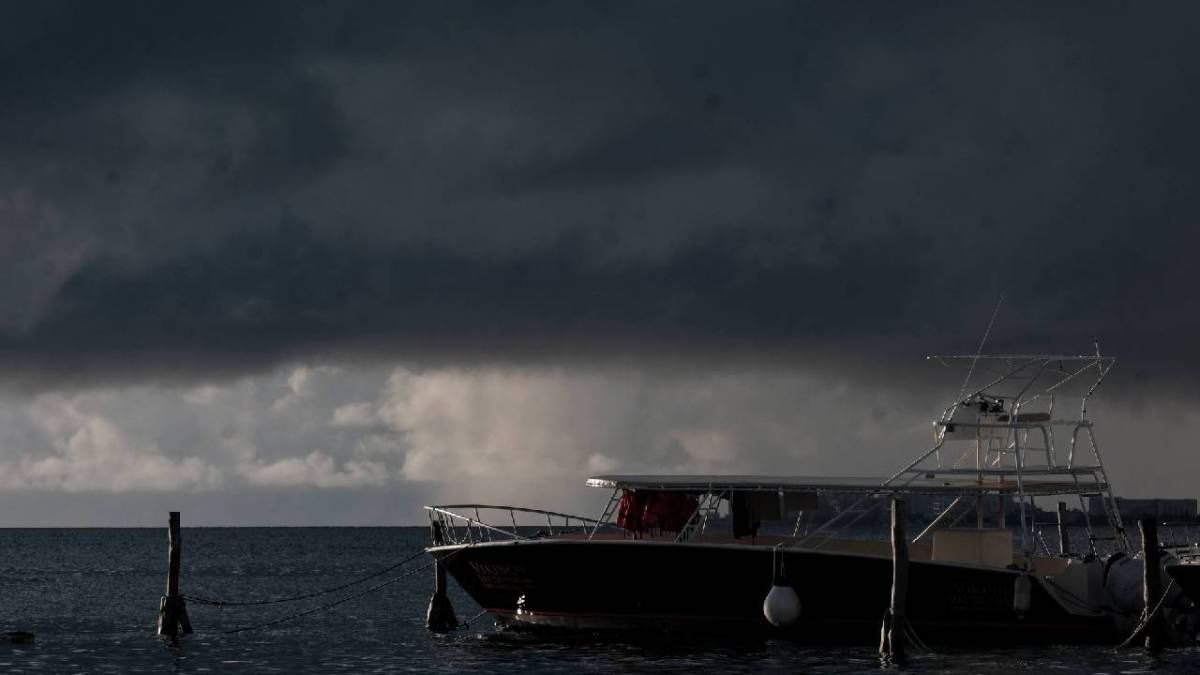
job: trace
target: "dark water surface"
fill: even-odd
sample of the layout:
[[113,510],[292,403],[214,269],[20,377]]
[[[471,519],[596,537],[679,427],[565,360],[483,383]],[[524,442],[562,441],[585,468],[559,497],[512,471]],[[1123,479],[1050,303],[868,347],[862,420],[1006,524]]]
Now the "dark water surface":
[[[426,633],[422,619],[433,582],[431,569],[338,607],[267,628],[228,636],[222,632],[304,610],[363,589],[394,574],[334,595],[294,604],[242,608],[188,607],[197,633],[172,646],[154,637],[157,606],[165,586],[166,529],[63,529],[59,530],[0,530],[0,628],[33,631],[37,641],[30,645],[0,644],[0,672],[235,673],[513,672],[698,672],[880,672],[874,649],[814,649],[780,641],[727,643],[675,639],[638,642],[564,641],[497,633],[486,620],[446,637]],[[259,599],[292,595],[349,581],[389,566],[418,551],[428,538],[426,528],[184,528],[182,592],[226,599]],[[1097,673],[1200,672],[1200,649],[1171,650],[1154,659],[1137,651],[1114,653],[1095,646],[916,654],[907,670],[926,673]],[[461,619],[474,615],[479,608],[454,587],[451,596]]]

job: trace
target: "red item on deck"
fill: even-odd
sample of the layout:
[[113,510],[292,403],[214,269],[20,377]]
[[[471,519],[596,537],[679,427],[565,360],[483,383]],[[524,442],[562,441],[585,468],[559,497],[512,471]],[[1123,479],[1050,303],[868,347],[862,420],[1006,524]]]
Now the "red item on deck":
[[641,490],[625,490],[618,505],[617,525],[631,532],[643,532],[654,529],[669,532],[677,532],[683,529],[699,504],[696,497],[687,493],[675,491]]
[[617,525],[624,529],[635,532],[640,532],[644,530],[642,518],[645,508],[645,499],[646,493],[632,490],[625,490],[622,495],[618,504],[617,519]]

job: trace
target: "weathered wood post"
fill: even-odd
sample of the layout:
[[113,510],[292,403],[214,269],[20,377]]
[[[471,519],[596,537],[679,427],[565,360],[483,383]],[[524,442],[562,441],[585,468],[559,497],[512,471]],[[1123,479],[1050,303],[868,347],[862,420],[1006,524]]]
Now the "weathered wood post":
[[904,500],[893,497],[891,503],[891,529],[893,569],[890,606],[885,614],[881,631],[880,655],[886,662],[899,663],[904,660],[906,650],[907,634],[906,602],[908,579],[908,543],[905,531],[905,525],[907,517],[907,505]]
[[1162,594],[1159,559],[1159,545],[1155,520],[1147,518],[1139,520],[1139,528],[1142,539],[1142,551],[1144,564],[1143,583],[1144,610],[1147,617],[1144,630],[1145,640],[1145,649],[1156,650],[1162,646],[1164,639],[1164,627],[1162,615],[1156,612],[1153,616],[1149,615],[1158,607]]
[[446,632],[456,629],[459,625],[452,605],[447,594],[447,580],[444,562],[439,559],[435,562],[435,587],[427,612],[427,629],[434,632]]
[[180,512],[170,512],[168,533],[169,539],[169,563],[167,587],[167,594],[161,598],[157,632],[159,636],[176,637],[181,629],[183,634],[191,634],[192,630],[185,603],[179,592],[179,581],[181,554]]
[[1070,542],[1066,522],[1066,503],[1060,501],[1057,505],[1057,521],[1060,547],[1060,555],[1065,556],[1070,555]]

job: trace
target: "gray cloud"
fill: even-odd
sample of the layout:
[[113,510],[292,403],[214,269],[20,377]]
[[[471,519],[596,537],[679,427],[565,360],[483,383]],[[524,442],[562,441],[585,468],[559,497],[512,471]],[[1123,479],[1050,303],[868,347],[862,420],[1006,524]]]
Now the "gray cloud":
[[409,358],[519,358],[525,350],[571,354],[705,352],[715,345],[783,356],[819,344],[883,336],[879,343],[945,345],[980,323],[1001,290],[1010,298],[1009,342],[1086,344],[1096,334],[1161,377],[1197,338],[1194,251],[1200,206],[1189,187],[1197,166],[1197,55],[1180,5],[1156,15],[1117,5],[1044,8],[1030,15],[950,6],[901,11],[879,8],[843,14],[805,5],[597,7],[557,4],[338,7],[323,3],[179,8],[71,4],[10,10],[3,41],[0,195],[8,305],[0,316],[0,363],[17,377],[224,372],[267,367],[300,355],[364,350]]
[[13,373],[228,371],[267,366],[301,354],[367,348],[420,359],[429,353],[503,359],[518,356],[526,343],[568,354],[650,352],[733,343],[784,354],[802,345],[881,335],[941,346],[984,314],[1000,290],[1010,297],[1012,342],[1084,342],[1096,333],[1160,371],[1196,337],[1192,265],[1197,205],[1186,184],[1196,168],[1194,49],[1182,23],[1113,7],[1015,17],[950,8],[844,17],[801,6],[759,6],[748,11],[659,5],[604,11],[583,6],[368,8],[349,13],[321,3],[286,9],[266,4],[165,13],[156,7],[67,5],[10,18],[1,86],[11,95],[3,122],[7,288],[15,299],[1,317],[0,358]]
[[[1195,399],[1191,349],[1200,337],[1195,251],[1200,249],[1200,199],[1191,187],[1200,171],[1200,70],[1194,5],[889,6],[522,3],[165,5],[53,3],[0,9],[0,430],[1,497],[62,494],[93,503],[157,504],[155,494],[222,495],[250,509],[305,493],[313,515],[350,493],[371,513],[396,486],[426,496],[511,498],[540,485],[547,500],[570,506],[581,474],[603,470],[762,470],[876,473],[917,451],[950,383],[918,359],[927,352],[972,350],[998,295],[1006,295],[990,351],[1090,351],[1093,336],[1120,358],[1109,403],[1118,443],[1185,457],[1179,436],[1160,436],[1145,420],[1193,419],[1180,410],[1160,412],[1149,401]],[[1110,457],[1135,493],[1157,489],[1143,464]],[[517,466],[529,481],[494,479]],[[213,522],[248,520],[210,511]]]

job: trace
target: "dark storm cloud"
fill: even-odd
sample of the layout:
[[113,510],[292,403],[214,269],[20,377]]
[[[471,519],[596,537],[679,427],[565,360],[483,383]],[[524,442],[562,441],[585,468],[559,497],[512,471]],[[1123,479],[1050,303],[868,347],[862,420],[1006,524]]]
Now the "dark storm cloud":
[[1200,171],[1200,64],[1192,5],[967,8],[768,4],[698,7],[693,3],[621,6],[556,3],[394,5],[300,3],[197,6],[69,4],[6,10],[0,33],[0,279],[9,303],[0,312],[0,359],[9,373],[230,372],[305,354],[393,352],[419,359],[673,353],[732,347],[751,354],[794,354],[867,341],[883,356],[970,345],[1001,291],[1008,299],[995,347],[1085,350],[1094,334],[1156,375],[1168,370],[1200,336],[1193,255],[1200,244],[1200,199],[1191,187]]

